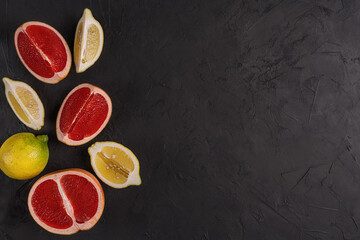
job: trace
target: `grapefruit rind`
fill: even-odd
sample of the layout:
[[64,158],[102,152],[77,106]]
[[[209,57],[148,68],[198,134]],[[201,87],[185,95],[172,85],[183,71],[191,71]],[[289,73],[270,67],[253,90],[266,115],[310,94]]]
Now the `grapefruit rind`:
[[[56,84],[67,76],[70,70],[71,64],[72,59],[71,54],[69,47],[67,43],[63,37],[56,29],[49,25],[41,22],[35,21],[31,21],[23,24],[16,30],[14,37],[15,48],[20,59],[23,64],[32,75],[39,80],[50,84]],[[50,78],[43,77],[34,72],[26,63],[22,57],[18,48],[18,36],[20,32],[24,32],[26,35],[26,33],[25,29],[31,25],[37,25],[45,27],[51,29],[61,40],[65,48],[67,56],[67,61],[65,66],[63,70],[59,72],[54,72],[54,76]],[[43,58],[49,62],[47,56],[39,49],[38,49]]]
[[[137,158],[131,150],[120,144],[115,142],[110,141],[106,141],[104,142],[97,142],[92,145],[88,148],[88,152],[90,156],[90,159],[92,167],[97,176],[106,184],[114,188],[118,189],[127,187],[131,185],[141,185],[141,179],[139,173],[140,165],[139,167],[139,162]],[[131,159],[134,165],[134,169],[131,173],[130,171],[128,178],[126,182],[122,184],[117,184],[110,181],[103,176],[100,172],[96,166],[95,159],[97,153],[101,151],[101,149],[106,146],[108,146],[118,148],[127,154]]]
[[[12,80],[4,76],[3,80],[5,87],[5,93],[7,100],[13,111],[19,120],[26,125],[26,126],[35,130],[40,130],[44,124],[44,120],[45,114],[44,107],[36,91],[27,84],[23,82],[19,81]],[[39,115],[40,115],[39,119],[35,120],[31,115],[28,110],[23,104],[16,93],[15,89],[18,87],[22,87],[31,92],[32,95],[38,106],[39,110]],[[21,107],[26,116],[30,122],[31,123],[27,123],[17,112],[14,107],[11,103],[9,95],[9,92],[11,92],[13,96]]]
[[[56,131],[58,140],[70,146],[78,146],[86,143],[92,140],[93,139],[104,129],[108,122],[111,116],[112,112],[112,103],[110,98],[105,91],[100,88],[88,83],[84,83],[79,85],[72,90],[66,97],[63,102],[60,108],[57,116],[56,125]],[[71,95],[80,88],[88,88],[90,89],[92,93],[98,93],[102,95],[106,100],[108,105],[108,113],[106,118],[103,123],[100,127],[95,133],[90,136],[84,138],[84,139],[77,141],[70,139],[67,135],[69,134],[63,134],[60,128],[60,120],[62,111],[66,102]]]
[[[79,21],[77,25],[74,43],[74,60],[76,71],[78,73],[84,72],[86,70],[90,67],[97,61],[101,54],[103,48],[104,38],[103,30],[101,25],[93,16],[91,11],[87,8],[85,8],[82,16]],[[96,54],[92,60],[90,61],[82,62],[82,59],[84,59],[85,52],[88,32],[89,26],[92,26],[90,25],[95,25],[95,26],[99,31],[99,46]],[[78,41],[81,46],[79,47],[80,53],[75,53],[76,50],[75,43],[76,45]],[[78,60],[75,58],[76,54],[80,55]],[[81,36],[79,36],[78,35],[82,26]],[[80,37],[80,41],[77,40],[78,37]]]
[[[90,173],[84,170],[75,168],[71,169],[62,170],[50,173],[45,175],[37,180],[32,187],[29,193],[28,198],[28,206],[30,213],[33,218],[41,227],[50,232],[55,234],[66,235],[70,235],[75,233],[81,230],[88,230],[94,226],[100,218],[104,209],[105,201],[104,193],[101,186],[100,182]],[[57,183],[59,191],[64,201],[64,206],[67,213],[73,220],[73,225],[66,229],[60,229],[52,227],[42,222],[35,212],[33,208],[31,203],[31,199],[36,189],[40,184],[49,179],[53,180]],[[61,177],[65,175],[72,175],[70,174],[83,177],[93,184],[98,194],[98,208],[94,216],[88,221],[84,223],[80,223],[76,222],[73,209],[66,195],[62,189],[60,182]]]

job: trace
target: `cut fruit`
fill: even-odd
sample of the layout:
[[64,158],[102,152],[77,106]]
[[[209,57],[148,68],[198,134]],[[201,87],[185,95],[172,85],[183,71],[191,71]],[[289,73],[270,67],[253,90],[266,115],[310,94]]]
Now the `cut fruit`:
[[5,77],[4,76],[3,80],[5,87],[5,93],[7,100],[11,107],[14,112],[21,122],[22,122],[27,126],[35,130],[40,130],[44,123],[44,118],[45,114],[43,105],[39,97],[35,91],[27,84],[23,82],[19,81],[15,81]]
[[141,185],[141,179],[139,173],[139,163],[136,157],[129,149],[118,143],[109,141],[107,142],[97,142],[92,145],[88,150],[91,160],[91,164],[97,176],[105,183],[110,186],[114,188],[124,188],[130,185]]
[[110,97],[101,89],[91,84],[85,83],[86,84],[81,84],[74,88],[66,97],[61,106],[57,117],[56,128],[57,136],[58,140],[68,145],[76,146],[81,145],[93,139],[104,129],[110,118],[112,111],[112,103]]
[[86,8],[84,11],[82,16],[78,23],[76,30],[74,45],[74,60],[76,68],[77,73],[83,72],[90,67],[96,62],[100,55],[102,51],[103,46],[104,38],[103,30],[99,22],[95,20],[90,10]]
[[68,169],[51,173],[44,176],[35,182],[30,191],[28,197],[28,207],[31,215],[36,222],[47,231],[57,234],[68,235],[73,234],[81,230],[87,230],[93,227],[100,218],[103,211],[105,202],[103,190],[98,180],[90,173],[81,169]]
[[58,31],[49,25],[41,22],[31,21],[32,22],[27,22],[22,25],[16,30],[14,38],[17,54],[24,65],[35,78],[47,83],[54,84],[65,78],[69,72],[71,65],[71,54],[67,43]]

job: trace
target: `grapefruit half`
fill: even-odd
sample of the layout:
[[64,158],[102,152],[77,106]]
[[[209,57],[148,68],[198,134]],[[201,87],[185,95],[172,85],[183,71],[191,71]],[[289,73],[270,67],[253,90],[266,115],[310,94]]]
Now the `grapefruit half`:
[[57,116],[56,127],[57,136],[58,140],[68,145],[75,146],[81,145],[93,139],[104,129],[110,118],[112,111],[112,103],[110,97],[101,89],[93,85],[86,83],[77,86],[67,95],[61,106]]
[[71,65],[71,54],[67,43],[58,31],[49,25],[41,22],[31,21],[23,24],[16,30],[14,40],[17,53],[21,61],[33,76],[42,81],[47,83],[54,84],[65,78],[69,72]]
[[28,197],[28,207],[31,215],[36,222],[47,231],[57,234],[68,235],[73,234],[81,230],[88,230],[94,226],[101,216],[103,211],[105,202],[103,190],[98,180],[90,173],[81,169],[68,169],[51,173],[44,176],[35,182],[30,191]]

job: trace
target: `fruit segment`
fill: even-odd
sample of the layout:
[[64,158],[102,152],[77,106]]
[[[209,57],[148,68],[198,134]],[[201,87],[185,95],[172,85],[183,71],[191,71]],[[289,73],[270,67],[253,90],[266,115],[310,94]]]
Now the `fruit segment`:
[[73,225],[73,221],[71,217],[66,213],[65,207],[63,203],[63,199],[59,191],[58,186],[56,182],[52,180],[47,180],[40,184],[35,190],[31,199],[31,204],[35,212],[42,222],[54,228],[63,229],[69,228]]
[[71,54],[68,46],[66,42],[59,32],[50,26],[44,23],[34,21],[25,23],[16,30],[14,38],[16,50],[20,59],[26,68],[38,79],[47,83],[55,84],[67,76],[71,65]]
[[95,158],[95,163],[97,168],[102,175],[112,182],[119,184],[124,184],[127,180],[131,172],[133,172],[135,167],[133,162],[130,157],[118,148],[108,146],[104,146],[97,154]]
[[21,57],[25,63],[24,64],[30,68],[34,73],[38,75],[46,78],[50,78],[54,76],[55,73],[50,64],[42,55],[40,51],[38,50],[36,46],[26,34],[25,32],[20,32],[17,39],[18,45],[17,43],[19,53]]
[[34,120],[36,120],[40,119],[40,107],[38,103],[34,97],[32,92],[29,90],[23,87],[16,87],[15,92],[19,99],[21,103],[22,103],[29,114]]
[[44,26],[38,25],[29,25],[24,31],[31,40],[31,41],[39,51],[47,62],[49,63],[54,72],[60,72],[65,68],[67,60],[67,56],[66,49],[60,37],[52,30]]
[[98,94],[92,94],[88,100],[87,103],[74,121],[73,125],[68,134],[69,138],[72,140],[78,141],[90,136],[96,133],[106,119],[109,110],[108,108],[108,104],[106,100],[102,95]]
[[86,44],[85,53],[84,51],[85,55],[83,59],[82,58],[82,63],[90,62],[90,61],[94,60],[94,59],[96,55],[99,50],[100,44],[100,32],[97,26],[93,24],[92,24],[88,27],[87,34]]
[[102,95],[98,94],[91,93],[89,88],[83,88],[74,92],[67,101],[64,106],[63,113],[60,119],[60,128],[62,132],[68,134],[69,139],[77,141],[83,139],[92,135],[100,128],[102,124],[105,120],[107,116],[108,110],[108,105],[106,99]]
[[66,102],[63,108],[63,113],[61,114],[60,123],[60,130],[64,133],[68,133],[72,127],[75,123],[75,120],[78,115],[84,107],[90,97],[91,93],[91,89],[89,88],[80,88],[71,95]]
[[65,175],[61,178],[60,182],[63,189],[74,211],[74,215],[77,223],[83,223],[91,219],[96,213],[99,201],[97,193],[95,188],[93,184],[86,179],[80,176],[74,175]]
[[96,62],[100,55],[102,51],[104,38],[103,34],[103,30],[99,22],[95,20],[90,10],[89,9],[85,9],[81,18],[78,23],[75,36],[74,47],[74,60],[76,68],[76,72],[80,73],[84,71],[90,67]]
[[31,122],[22,108],[19,103],[14,96],[9,90],[7,93],[9,99],[9,103],[13,108],[15,112],[25,123],[30,124]]
[[35,91],[31,87],[25,83],[19,81],[15,81],[8,78],[2,78],[5,85],[5,93],[8,101],[11,107],[18,118],[27,126],[35,130],[40,130],[44,123],[44,108],[42,103],[39,97]]
[[57,136],[59,140],[69,145],[80,145],[89,141],[99,134],[106,125],[111,115],[112,109],[112,104],[108,95],[102,90],[90,84],[81,84],[70,92],[62,104],[57,117]]
[[139,163],[135,155],[128,149],[120,144],[113,142],[97,142],[91,146],[88,150],[90,155],[91,161],[92,166],[95,172],[100,179],[110,186],[116,188],[122,188],[126,187],[130,185],[141,185],[141,180],[139,174]]
[[31,215],[38,224],[45,229],[53,233],[67,235],[75,233],[81,230],[87,230],[94,226],[101,216],[104,206],[104,196],[102,188],[97,179],[90,173],[84,170],[78,169],[69,169],[48,174],[42,177],[34,184],[29,193],[28,200],[28,206]]

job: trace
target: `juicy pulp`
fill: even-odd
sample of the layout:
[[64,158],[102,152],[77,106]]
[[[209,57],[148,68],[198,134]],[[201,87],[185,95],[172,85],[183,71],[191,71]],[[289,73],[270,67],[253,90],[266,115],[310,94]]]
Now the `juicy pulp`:
[[53,77],[56,72],[60,72],[65,68],[67,61],[67,54],[66,49],[62,41],[59,37],[53,30],[43,26],[37,25],[31,25],[18,34],[17,40],[17,44],[19,52],[22,58],[28,67],[34,72],[39,75],[43,77],[49,78]]
[[97,93],[92,93],[90,89],[86,87],[77,90],[70,96],[65,103],[61,113],[59,126],[61,131],[64,135],[68,133],[68,138],[72,140],[80,140],[92,135],[98,130],[106,119],[109,109],[108,104],[106,100],[101,94]]
[[29,119],[26,114],[22,108],[19,103],[11,92],[10,91],[8,92],[9,100],[11,104],[14,108],[15,111],[20,117],[22,119],[27,123],[31,123]]
[[46,180],[37,187],[32,197],[31,202],[35,212],[40,219],[42,221],[48,225],[55,228],[64,229],[71,227],[73,223],[73,221],[66,211],[64,206],[63,201],[56,182],[52,180]]
[[65,193],[71,204],[74,210],[74,215],[77,223],[83,223],[87,221],[92,218],[95,214],[97,210],[98,204],[98,195],[96,190],[93,184],[86,179],[80,176],[74,175],[66,175],[61,178],[61,181],[60,181]]
[[33,94],[28,90],[22,87],[17,87],[15,90],[16,94],[33,119],[38,120],[40,117],[40,110],[38,104],[34,98]]
[[[92,218],[96,213],[99,203],[99,199],[97,191],[92,183],[85,178],[81,176],[70,174],[62,176],[59,182],[57,182],[51,179],[44,181],[37,186],[32,196],[31,201],[35,214],[37,215],[42,222],[51,227],[59,229],[66,229],[72,226],[75,220],[77,224],[82,224]],[[75,219],[69,216],[70,208],[72,208]],[[70,206],[63,204],[66,202],[70,203]],[[60,192],[64,192],[63,196]]]
[[83,59],[81,60],[83,64],[84,63],[89,62],[93,60],[100,49],[100,33],[98,28],[93,24],[91,24],[87,32],[87,39],[86,44],[85,55]]
[[114,183],[118,184],[122,184],[126,182],[129,175],[135,168],[134,164],[130,157],[124,152],[120,149],[115,147],[106,146],[101,149],[101,151],[96,154],[95,161],[96,166],[98,170],[105,178]]

